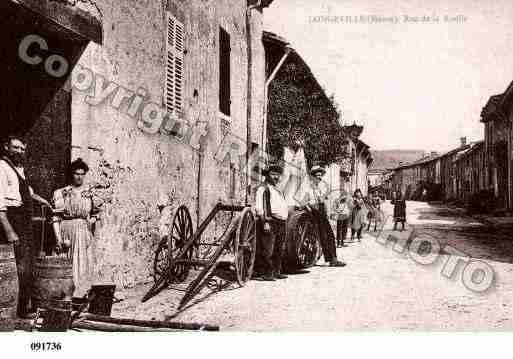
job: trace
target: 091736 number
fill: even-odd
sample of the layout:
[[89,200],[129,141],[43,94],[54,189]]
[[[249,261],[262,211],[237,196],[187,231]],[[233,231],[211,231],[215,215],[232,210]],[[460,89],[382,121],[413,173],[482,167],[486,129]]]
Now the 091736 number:
[[30,349],[33,351],[58,351],[62,349],[61,343],[57,342],[32,342],[30,345]]

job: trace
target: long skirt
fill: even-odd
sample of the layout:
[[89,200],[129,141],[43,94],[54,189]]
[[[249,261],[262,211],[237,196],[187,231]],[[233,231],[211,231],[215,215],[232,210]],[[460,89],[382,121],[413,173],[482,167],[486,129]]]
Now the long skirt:
[[73,271],[73,280],[76,288],[75,289],[74,295],[78,297],[84,296],[90,288],[91,282],[91,276],[92,256],[91,252],[92,234],[89,228],[89,224],[86,219],[78,218],[77,219],[63,220],[61,223],[61,233],[63,241],[71,243],[71,247],[68,256],[72,259]]
[[406,220],[406,202],[403,200],[396,200],[394,203],[394,222],[405,222]]

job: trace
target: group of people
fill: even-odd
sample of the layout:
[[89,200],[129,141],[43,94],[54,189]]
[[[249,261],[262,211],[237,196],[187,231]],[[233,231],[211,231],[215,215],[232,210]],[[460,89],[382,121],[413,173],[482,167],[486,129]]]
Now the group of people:
[[357,240],[360,243],[362,236],[362,232],[366,224],[369,231],[372,220],[374,220],[375,230],[379,221],[381,206],[381,199],[376,191],[370,199],[365,199],[360,189],[356,189],[352,196],[344,190],[340,191],[340,196],[334,200],[331,218],[337,222],[337,247],[345,247],[344,242],[347,236],[348,228],[351,227],[351,241]]
[[[84,184],[84,178],[89,170],[87,164],[81,159],[74,160],[69,167],[69,185],[55,190],[51,202],[36,194],[28,182],[24,168],[26,149],[26,145],[21,137],[10,136],[3,144],[3,153],[0,159],[0,245],[10,244],[14,246],[19,281],[18,317],[31,318],[35,315],[30,303],[33,281],[32,267],[36,255],[41,249],[36,247],[31,225],[34,203],[50,208],[52,215],[52,225],[56,241],[55,250],[72,260],[75,295],[80,296],[86,293],[90,280],[90,271],[92,260],[91,247],[93,235],[93,227],[98,215],[101,202]],[[297,210],[308,210],[318,230],[321,248],[324,259],[331,267],[343,267],[347,264],[337,258],[336,248],[344,246],[349,226],[351,230],[351,240],[361,241],[363,229],[367,223],[370,230],[370,222],[375,213],[380,213],[380,198],[375,192],[370,199],[365,199],[358,188],[352,196],[343,190],[335,200],[329,216],[326,206],[327,195],[320,185],[326,170],[319,166],[313,166],[310,171],[310,185],[300,205],[288,203],[278,185],[284,169],[280,164],[271,164],[262,171],[266,181],[257,190],[255,208],[260,220],[262,233],[259,237],[259,247],[258,254],[261,264],[261,279],[267,281],[286,278],[282,271],[282,265],[290,219]],[[404,230],[406,204],[401,193],[394,193],[392,200],[394,207],[394,231],[398,223],[402,223]],[[330,222],[330,217],[337,222],[335,238]]]
[[48,207],[52,214],[51,220],[56,240],[55,251],[67,257],[72,261],[73,269],[73,278],[75,286],[75,294],[83,295],[88,287],[88,283],[92,258],[90,248],[92,241],[92,227],[98,213],[98,208],[101,204],[84,185],[84,178],[89,169],[86,163],[79,159],[75,160],[69,167],[69,185],[55,190],[51,202],[36,194],[30,185],[24,167],[26,156],[26,144],[21,137],[11,136],[4,141],[0,161],[0,245],[12,244],[14,248],[18,275],[19,288],[17,313],[20,318],[34,318],[36,308],[31,308],[31,299],[33,283],[32,267],[37,253],[42,249],[37,247],[32,228],[32,221],[34,204]]
[[[309,210],[319,234],[320,244],[325,261],[332,267],[342,267],[347,264],[337,258],[336,248],[345,246],[344,242],[347,236],[348,228],[351,227],[351,239],[361,241],[363,228],[369,223],[369,206],[380,211],[380,199],[376,192],[368,204],[364,198],[361,190],[357,189],[352,196],[345,191],[341,191],[340,196],[336,198],[330,216],[326,207],[327,197],[326,191],[320,187],[325,171],[321,166],[313,166],[310,171],[310,188],[305,194],[301,206],[288,203],[282,192],[278,187],[283,170],[279,164],[271,164],[262,171],[266,181],[257,191],[255,209],[261,221],[263,234],[259,237],[259,254],[262,265],[261,273],[258,274],[262,280],[269,281],[288,277],[282,273],[282,261],[286,244],[287,232],[293,229],[288,227],[289,221],[294,212],[300,210]],[[337,221],[336,239],[331,227],[330,218]]]

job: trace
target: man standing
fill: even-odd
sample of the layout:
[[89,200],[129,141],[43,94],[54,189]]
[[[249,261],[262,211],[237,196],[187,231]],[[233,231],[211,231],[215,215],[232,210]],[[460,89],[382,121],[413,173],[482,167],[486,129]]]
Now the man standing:
[[0,243],[14,243],[19,283],[18,317],[26,318],[33,318],[35,314],[30,312],[29,307],[32,285],[32,265],[35,251],[32,232],[32,212],[33,200],[43,205],[50,206],[48,202],[36,194],[29,185],[25,176],[23,165],[25,158],[26,146],[22,139],[11,135],[3,144],[4,155],[0,158]]
[[335,267],[342,267],[346,265],[346,263],[337,259],[336,247],[335,242],[335,237],[328,218],[325,202],[326,198],[326,193],[320,186],[325,170],[319,166],[313,166],[310,173],[311,182],[311,191],[307,192],[305,199],[305,201],[312,212],[314,219],[317,223],[319,230],[320,238],[320,242],[325,262],[329,263],[330,266]]
[[262,280],[269,281],[273,281],[276,279],[284,279],[288,277],[281,273],[282,267],[282,259],[285,246],[286,232],[286,222],[288,214],[288,207],[282,192],[276,186],[280,179],[283,169],[281,166],[274,164],[261,171],[265,177],[265,183],[257,190],[255,208],[257,213],[260,217],[263,225],[263,234],[260,239],[261,243],[262,268],[263,272]]

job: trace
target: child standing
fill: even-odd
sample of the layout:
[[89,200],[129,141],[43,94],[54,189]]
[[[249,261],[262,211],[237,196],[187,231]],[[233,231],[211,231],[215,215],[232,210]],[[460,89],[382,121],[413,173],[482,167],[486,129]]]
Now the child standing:
[[351,215],[351,240],[353,241],[356,235],[359,243],[361,240],[361,233],[366,223],[367,217],[367,213],[362,193],[360,189],[356,189],[354,193],[353,200],[353,207]]
[[337,226],[337,235],[336,237],[337,247],[345,247],[344,241],[346,238],[351,215],[352,207],[352,200],[350,195],[344,190],[342,190],[340,196],[334,201],[333,210],[333,219],[336,220]]

